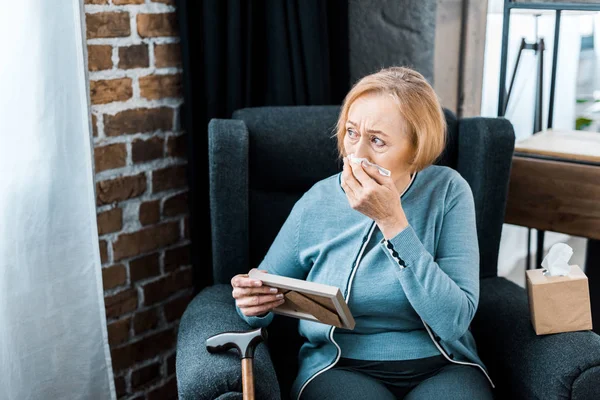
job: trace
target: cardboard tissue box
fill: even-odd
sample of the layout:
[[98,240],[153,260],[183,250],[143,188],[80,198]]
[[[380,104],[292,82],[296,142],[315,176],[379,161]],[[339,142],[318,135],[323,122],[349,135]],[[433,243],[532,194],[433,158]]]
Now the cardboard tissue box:
[[542,264],[543,268],[526,270],[526,281],[532,325],[537,335],[586,330],[592,330],[591,308],[588,279],[582,269],[577,265],[569,265],[567,261],[573,253],[569,246],[563,243],[558,243],[553,246]]

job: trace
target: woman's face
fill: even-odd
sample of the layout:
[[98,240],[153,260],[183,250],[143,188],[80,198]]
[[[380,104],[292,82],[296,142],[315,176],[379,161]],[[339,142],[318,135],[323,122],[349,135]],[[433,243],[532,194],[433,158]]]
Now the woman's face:
[[355,157],[365,158],[391,171],[391,175],[394,180],[401,179],[411,172],[409,162],[415,153],[409,137],[407,126],[400,113],[396,103],[390,96],[370,93],[357,98],[351,105],[349,110],[344,139],[344,148],[346,156],[353,153]]

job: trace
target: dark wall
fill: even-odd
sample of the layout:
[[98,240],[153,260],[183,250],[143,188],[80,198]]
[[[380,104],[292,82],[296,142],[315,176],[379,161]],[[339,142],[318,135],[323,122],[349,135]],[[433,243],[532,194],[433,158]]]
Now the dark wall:
[[348,0],[349,25],[350,75],[352,84],[361,77],[384,67],[395,65],[409,66],[422,73],[429,82],[433,81],[435,33],[437,0]]

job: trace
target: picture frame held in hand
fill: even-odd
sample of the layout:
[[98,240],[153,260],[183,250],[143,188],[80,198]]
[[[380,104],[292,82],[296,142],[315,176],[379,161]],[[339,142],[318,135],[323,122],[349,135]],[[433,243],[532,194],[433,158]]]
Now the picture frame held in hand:
[[249,272],[249,278],[263,281],[263,285],[277,288],[284,296],[284,303],[272,309],[273,313],[330,325],[350,330],[354,329],[355,321],[347,304],[338,287],[267,273],[254,269]]

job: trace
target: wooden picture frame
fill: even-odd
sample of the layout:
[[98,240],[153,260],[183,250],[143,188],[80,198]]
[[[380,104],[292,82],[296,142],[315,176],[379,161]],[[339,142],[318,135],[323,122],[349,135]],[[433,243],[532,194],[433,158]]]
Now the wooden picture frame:
[[271,310],[273,313],[321,323],[351,330],[355,328],[355,321],[345,300],[338,287],[267,273],[254,269],[249,272],[250,278],[262,281],[265,286],[278,288],[284,295],[285,303]]

